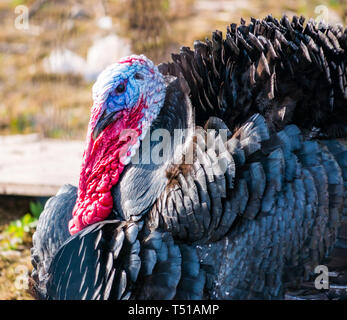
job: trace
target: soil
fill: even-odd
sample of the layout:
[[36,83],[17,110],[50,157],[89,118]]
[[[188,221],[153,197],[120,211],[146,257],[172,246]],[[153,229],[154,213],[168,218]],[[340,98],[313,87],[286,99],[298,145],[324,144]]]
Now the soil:
[[[6,250],[0,251],[0,300],[26,300],[33,299],[27,291],[27,283],[28,277],[31,272],[30,252],[31,242],[31,237],[27,237],[26,241],[16,250]],[[33,198],[27,197],[4,196],[0,196],[0,234],[3,232],[9,223],[14,220],[20,218],[28,212],[29,212],[29,205]]]
[[20,218],[28,212],[29,210],[30,201],[34,201],[32,197],[12,196],[8,196],[0,195],[0,230],[2,230],[5,225],[14,220]]

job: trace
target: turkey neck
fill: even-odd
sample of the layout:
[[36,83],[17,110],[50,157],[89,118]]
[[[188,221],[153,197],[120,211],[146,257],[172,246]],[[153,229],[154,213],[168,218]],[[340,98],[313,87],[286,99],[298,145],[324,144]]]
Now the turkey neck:
[[[171,164],[181,157],[181,152],[191,139],[194,128],[194,122],[193,109],[188,95],[189,90],[184,79],[170,76],[165,77],[166,87],[166,95],[164,104],[157,118],[154,120],[150,129],[143,140],[134,158],[138,157],[138,163],[131,162],[125,168],[118,183],[112,188],[113,200],[113,212],[120,218],[126,220],[138,220],[148,211],[168,184],[167,171]],[[161,163],[155,163],[150,155],[163,142],[152,139],[150,135],[158,129],[162,129],[170,134],[170,143],[169,154],[165,156],[165,161]],[[174,134],[175,129],[184,130],[186,144],[182,145],[181,142],[175,139]],[[150,161],[143,161],[149,159]]]

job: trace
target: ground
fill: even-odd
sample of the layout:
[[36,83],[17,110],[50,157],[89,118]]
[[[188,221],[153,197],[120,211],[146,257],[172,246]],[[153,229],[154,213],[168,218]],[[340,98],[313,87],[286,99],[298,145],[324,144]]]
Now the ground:
[[[26,282],[25,280],[31,271],[30,253],[31,241],[31,236],[28,234],[24,239],[24,243],[16,248],[16,250],[0,250],[0,300],[11,300],[26,299],[24,300],[33,299],[26,289]],[[11,221],[15,219],[20,218],[29,211],[29,203],[34,199],[27,197],[20,197],[0,196],[0,240],[3,235],[4,231]],[[24,283],[22,280],[24,275]]]

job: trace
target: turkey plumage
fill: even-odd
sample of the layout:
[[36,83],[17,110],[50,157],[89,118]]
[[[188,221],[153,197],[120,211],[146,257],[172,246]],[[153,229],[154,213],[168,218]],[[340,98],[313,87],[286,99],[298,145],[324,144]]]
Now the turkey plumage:
[[[304,19],[295,17],[291,21],[285,16],[279,21],[270,16],[261,21],[253,19],[248,25],[241,19],[241,26],[231,25],[224,40],[218,31],[207,42],[195,42],[193,51],[185,47],[170,62],[156,67],[145,56],[130,56],[107,68],[99,77],[93,88],[94,103],[88,131],[79,187],[65,186],[47,202],[33,237],[31,290],[37,298],[45,299],[282,299],[288,286],[296,286],[313,275],[314,269],[338,248],[347,249],[346,195],[347,173],[346,124],[347,88],[347,31],[338,26],[316,25],[312,20],[304,25]],[[125,129],[133,132],[126,140],[122,135]]]

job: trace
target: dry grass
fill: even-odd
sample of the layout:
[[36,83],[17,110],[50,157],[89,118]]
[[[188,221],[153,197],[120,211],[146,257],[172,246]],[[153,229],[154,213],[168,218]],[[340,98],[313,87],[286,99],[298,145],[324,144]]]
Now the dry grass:
[[[136,53],[145,53],[156,62],[168,60],[172,51],[177,51],[181,45],[192,46],[194,39],[203,39],[216,29],[225,30],[226,25],[231,22],[238,22],[240,17],[248,18],[252,16],[260,18],[270,13],[278,17],[284,12],[290,14],[296,13],[316,17],[315,8],[318,4],[324,4],[346,23],[346,8],[342,2],[347,0],[296,0],[264,0],[250,0],[246,1],[236,0],[223,11],[223,6],[217,5],[205,10],[201,0],[83,0],[77,1],[88,16],[82,19],[71,19],[70,15],[75,1],[70,0],[46,1],[30,20],[30,27],[28,31],[18,30],[14,27],[15,5],[24,4],[31,7],[39,0],[3,0],[0,4],[0,134],[39,132],[48,137],[71,138],[83,138],[88,120],[91,103],[91,84],[76,76],[47,75],[42,69],[42,61],[54,48],[67,48],[85,57],[94,38],[107,33],[95,27],[95,20],[104,14],[111,15],[117,32],[131,39],[133,48]],[[227,5],[231,1],[224,1]],[[194,2],[198,5],[193,7]]]
[[31,270],[30,253],[30,248],[26,248],[19,251],[6,251],[0,253],[0,300],[32,300],[33,298],[28,292],[20,277],[24,275],[26,277],[30,274]]

